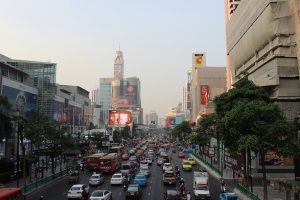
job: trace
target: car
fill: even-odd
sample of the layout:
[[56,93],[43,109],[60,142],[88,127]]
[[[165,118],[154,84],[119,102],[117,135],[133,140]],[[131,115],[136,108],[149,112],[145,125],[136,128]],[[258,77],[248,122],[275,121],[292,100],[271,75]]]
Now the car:
[[147,180],[146,176],[142,173],[137,173],[135,176],[133,183],[136,184],[138,184],[142,186],[146,186],[147,184]]
[[192,166],[188,160],[183,160],[182,163],[182,170],[188,171],[192,170]]
[[163,158],[159,158],[157,161],[157,165],[159,166],[163,165],[163,164],[165,161],[165,159]]
[[131,155],[129,158],[130,161],[137,161],[137,156],[135,155]]
[[132,168],[133,167],[129,164],[131,163],[122,163],[120,171],[122,174],[122,175],[129,174]]
[[117,173],[113,174],[113,175],[110,182],[112,186],[113,185],[120,185],[124,183],[125,177],[120,173]]
[[149,163],[147,164],[152,165],[152,159],[148,157],[144,159]]
[[93,185],[99,185],[103,183],[104,183],[104,176],[100,174],[92,174],[89,180],[89,185],[95,186]]
[[141,168],[139,172],[139,173],[143,173],[146,177],[149,177],[151,174],[150,170],[145,168]]
[[126,199],[141,199],[142,194],[142,190],[139,184],[129,184],[128,188],[127,189],[126,195]]
[[172,150],[172,153],[176,153],[176,149],[174,147]]
[[176,190],[167,190],[166,195],[166,200],[180,200],[181,199],[180,196],[179,192]]
[[165,171],[163,175],[163,178],[162,179],[164,184],[176,184],[176,181],[177,179],[173,171]]
[[163,166],[163,171],[173,171],[173,168],[171,163],[164,163]]
[[112,192],[107,190],[95,190],[91,195],[89,199],[90,200],[111,200],[112,198]]
[[188,158],[187,160],[189,161],[191,165],[196,165],[196,162],[194,158]]
[[185,154],[183,152],[179,152],[178,154],[178,158],[185,158]]
[[75,184],[77,185],[73,185],[69,190],[67,194],[67,198],[70,199],[77,199],[82,198],[82,193],[84,189],[88,194],[89,192],[89,187],[83,184]]
[[219,200],[240,200],[239,194],[238,196],[236,193],[221,193],[219,197]]
[[75,183],[79,181],[79,171],[77,170],[73,170],[75,171],[70,171],[68,175],[68,179],[69,183]]
[[123,154],[122,156],[122,160],[125,160],[123,161],[129,160],[129,158],[128,154]]

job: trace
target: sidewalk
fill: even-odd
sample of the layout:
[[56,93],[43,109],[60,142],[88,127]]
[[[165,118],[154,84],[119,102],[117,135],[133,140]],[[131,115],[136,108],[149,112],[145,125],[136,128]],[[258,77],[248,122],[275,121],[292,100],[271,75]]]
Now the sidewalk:
[[[232,187],[234,192],[240,195],[242,199],[250,199],[238,190],[235,188],[233,188],[234,186],[233,182],[234,182],[233,174],[231,169],[226,169],[228,168],[224,169],[223,170],[223,174],[222,178],[227,182],[225,183],[230,183],[227,185],[232,186]],[[268,186],[268,199],[277,200],[285,200],[286,195],[285,192],[281,192],[278,190],[276,190],[272,187]],[[197,160],[198,163],[208,171],[208,173],[216,178],[220,179],[222,177],[221,176],[210,168],[204,163],[200,160],[199,160],[191,154],[192,157]],[[259,199],[263,199],[263,187],[261,186],[253,186],[253,194],[258,195]],[[218,167],[215,163],[211,163],[214,165],[212,166]],[[206,159],[206,161],[210,162],[210,160]],[[293,200],[293,194],[291,200]]]
[[[33,171],[32,174],[31,182],[30,183],[30,178],[28,175],[26,178],[26,185],[30,184],[31,183],[41,179],[41,177],[37,177],[36,179]],[[17,179],[16,179],[14,180],[13,180],[9,182],[4,184],[5,187],[17,187]],[[44,177],[47,177],[52,175],[51,168],[47,170],[45,168],[44,170]],[[24,185],[24,179],[25,178],[21,177],[19,179],[19,187],[23,187]],[[66,169],[67,165],[67,163],[62,163],[61,170],[62,170]],[[55,169],[55,173],[61,172],[60,171],[60,166],[58,165]]]

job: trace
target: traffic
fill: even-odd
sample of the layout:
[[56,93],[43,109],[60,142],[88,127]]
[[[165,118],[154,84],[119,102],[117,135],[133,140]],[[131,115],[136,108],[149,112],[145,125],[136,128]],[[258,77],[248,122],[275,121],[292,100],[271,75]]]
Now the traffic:
[[68,176],[63,178],[56,183],[48,186],[29,195],[26,199],[32,200],[39,199],[54,199],[56,200],[63,199],[97,200],[122,199],[151,199],[172,200],[211,199],[228,199],[232,200],[239,199],[238,195],[232,193],[225,187],[225,183],[209,175],[207,171],[199,165],[193,157],[184,151],[185,147],[178,144],[165,137],[151,137],[139,140],[138,142],[126,144],[125,146],[120,145],[114,147],[106,153],[96,153],[85,157],[79,161],[79,170],[71,171]]

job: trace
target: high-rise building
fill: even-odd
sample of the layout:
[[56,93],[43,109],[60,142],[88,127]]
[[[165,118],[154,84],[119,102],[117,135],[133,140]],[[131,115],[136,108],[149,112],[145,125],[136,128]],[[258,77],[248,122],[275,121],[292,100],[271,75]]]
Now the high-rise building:
[[123,79],[124,75],[124,62],[123,55],[122,51],[118,50],[120,51],[116,51],[116,55],[114,61],[114,79],[119,79],[117,80]]
[[300,8],[298,1],[290,0],[253,0],[249,1],[241,1],[238,7],[226,25],[227,53],[230,65],[231,77],[233,85],[238,82],[241,78],[246,78],[252,81],[258,86],[260,86],[266,90],[271,98],[279,105],[288,120],[294,121],[300,112],[300,89],[299,78],[300,56],[300,25],[298,11]]
[[158,126],[158,116],[156,112],[152,110],[153,111],[151,111],[147,114],[146,115],[146,119],[145,124],[148,125],[153,125]]
[[100,90],[99,88],[100,96],[100,127],[102,128],[106,127],[105,126],[108,122],[108,111],[111,107],[112,92],[112,84],[113,78],[100,78]]
[[140,93],[140,80],[136,77],[128,77],[130,78],[122,79],[116,79],[112,81],[112,100],[111,107],[114,109],[125,109],[132,110],[135,115],[139,115],[134,117],[134,118],[138,120],[135,122],[141,124],[143,119],[142,114]]

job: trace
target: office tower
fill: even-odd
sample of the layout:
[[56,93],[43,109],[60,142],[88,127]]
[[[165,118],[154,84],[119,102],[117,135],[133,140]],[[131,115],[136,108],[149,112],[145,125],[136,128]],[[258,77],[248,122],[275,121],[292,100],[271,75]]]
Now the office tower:
[[113,78],[100,78],[100,87],[99,91],[100,95],[100,127],[103,128],[107,124],[108,112],[108,111],[111,107],[111,100],[112,94],[111,92],[112,88],[112,84]]
[[121,80],[119,79],[123,79],[124,75],[124,62],[123,55],[122,51],[118,50],[120,51],[116,51],[116,55],[114,61],[114,79]]

